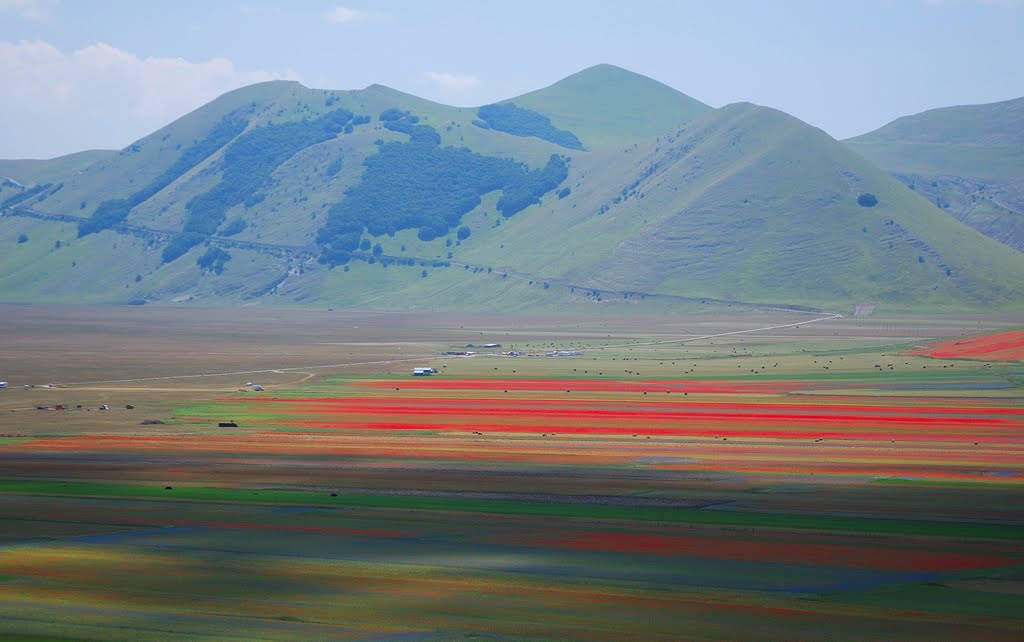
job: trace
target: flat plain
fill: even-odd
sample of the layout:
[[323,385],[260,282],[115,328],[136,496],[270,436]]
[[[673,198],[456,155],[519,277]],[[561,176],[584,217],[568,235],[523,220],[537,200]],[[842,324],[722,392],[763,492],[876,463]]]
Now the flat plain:
[[[0,358],[0,487],[0,635],[62,639],[529,638],[644,639],[1019,639],[1024,617],[1024,366],[1019,351],[1019,316],[841,316],[722,310],[715,314],[531,317],[236,308],[1,306],[5,327]],[[413,366],[435,366],[439,374],[413,378]]]

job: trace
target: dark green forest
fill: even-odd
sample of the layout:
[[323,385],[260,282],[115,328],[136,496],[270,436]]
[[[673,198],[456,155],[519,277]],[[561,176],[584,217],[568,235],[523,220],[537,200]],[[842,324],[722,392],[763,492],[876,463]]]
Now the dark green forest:
[[124,222],[132,209],[152,197],[217,151],[243,131],[248,124],[247,120],[233,114],[227,116],[215,125],[206,137],[187,148],[175,162],[147,185],[127,198],[103,201],[93,213],[90,220],[79,224],[78,236],[82,237],[92,233],[98,232]]
[[473,121],[476,126],[484,125],[488,128],[521,137],[536,137],[573,150],[583,150],[584,146],[578,138],[570,131],[558,129],[552,125],[549,118],[531,110],[519,107],[510,102],[483,106],[479,108],[477,113],[481,121]]
[[462,217],[480,204],[483,195],[496,190],[503,190],[498,208],[504,216],[511,216],[539,200],[541,196],[558,186],[568,176],[564,158],[553,155],[544,169],[534,170],[512,160],[484,156],[465,148],[441,147],[439,134],[431,127],[419,124],[418,117],[390,108],[380,115],[386,128],[409,135],[409,142],[381,143],[378,154],[365,158],[362,182],[346,191],[345,199],[331,207],[325,224],[318,234],[317,241],[322,250],[321,262],[332,265],[345,264],[360,246],[364,232],[372,236],[391,235],[402,229],[418,229],[418,237],[426,242],[445,235],[460,222]]
[[0,204],[0,209],[11,207],[27,200],[39,194],[52,186],[52,183],[44,183],[24,190],[8,198]]
[[262,200],[260,189],[270,177],[274,170],[296,153],[307,147],[329,140],[341,133],[353,118],[353,113],[339,108],[316,119],[273,124],[255,128],[241,136],[226,148],[224,155],[221,181],[214,188],[191,199],[186,205],[188,212],[182,231],[165,247],[162,258],[165,263],[175,260],[201,241],[205,235],[212,235],[225,220],[228,209],[239,204],[250,206]]

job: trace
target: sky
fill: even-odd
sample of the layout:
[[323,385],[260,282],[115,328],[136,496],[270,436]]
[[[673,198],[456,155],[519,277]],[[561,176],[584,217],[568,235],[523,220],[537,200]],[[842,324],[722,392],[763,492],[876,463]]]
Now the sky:
[[85,149],[119,149],[232,89],[264,80],[291,79],[319,89],[359,89],[375,83],[455,106],[479,106],[539,89],[594,64],[610,63],[650,77],[715,107],[743,100],[783,110],[841,139],[871,131],[898,117],[944,106],[993,102],[1024,96],[1024,0],[476,0],[9,0],[0,0],[0,158],[48,158]]

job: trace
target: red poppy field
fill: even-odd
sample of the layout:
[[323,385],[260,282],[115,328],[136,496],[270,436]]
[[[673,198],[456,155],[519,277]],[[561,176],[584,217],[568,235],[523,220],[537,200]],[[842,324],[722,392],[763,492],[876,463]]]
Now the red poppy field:
[[974,359],[994,361],[1024,361],[1024,330],[1013,331],[941,342],[933,345],[918,353],[940,358],[955,358]]
[[[434,319],[431,331],[396,320],[339,349],[379,365],[204,378],[9,390],[0,399],[0,635],[79,639],[212,638],[239,639],[463,637],[621,639],[1018,639],[1024,619],[1024,372],[1019,365],[924,354],[933,339],[959,332],[952,320],[831,321],[759,334],[760,318],[631,321],[587,333],[578,320],[558,327],[558,342],[583,352],[578,357],[545,358],[554,325],[540,320],[507,339],[532,357],[489,354],[441,360],[440,353],[458,345],[449,319]],[[678,323],[715,327],[681,344],[666,340]],[[438,375],[412,378],[412,365],[436,365]],[[408,355],[416,345],[421,353],[394,363],[381,350]],[[71,410],[36,412],[59,400]],[[240,385],[259,376],[267,391]],[[496,319],[477,324],[493,335]]]

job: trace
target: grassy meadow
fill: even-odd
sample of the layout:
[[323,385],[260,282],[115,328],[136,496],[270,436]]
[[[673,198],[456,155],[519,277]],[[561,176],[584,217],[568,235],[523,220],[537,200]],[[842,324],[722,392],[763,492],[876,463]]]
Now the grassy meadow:
[[[1019,316],[830,317],[784,312],[639,316],[523,316],[374,313],[321,310],[3,306],[7,327],[0,363],[0,471],[0,636],[36,639],[360,639],[493,637],[499,639],[1019,639],[1024,578],[1024,379]],[[438,375],[412,378],[412,366],[434,366]],[[554,350],[580,351],[579,356],[545,357]],[[474,356],[440,356],[469,349]]]

